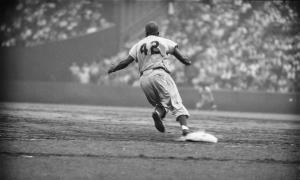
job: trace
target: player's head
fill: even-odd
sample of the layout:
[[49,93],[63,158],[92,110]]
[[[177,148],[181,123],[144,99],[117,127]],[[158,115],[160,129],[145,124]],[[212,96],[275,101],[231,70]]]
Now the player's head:
[[156,22],[152,21],[150,21],[150,22],[146,24],[145,29],[145,34],[146,36],[153,35],[158,36],[159,34],[158,24]]

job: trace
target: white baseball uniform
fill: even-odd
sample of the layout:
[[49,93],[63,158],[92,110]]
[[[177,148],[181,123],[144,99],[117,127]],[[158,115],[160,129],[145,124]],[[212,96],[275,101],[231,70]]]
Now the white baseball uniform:
[[176,85],[169,73],[169,70],[165,61],[167,60],[169,53],[172,53],[177,45],[176,43],[168,39],[157,36],[150,35],[141,40],[132,47],[129,52],[129,55],[133,57],[139,66],[139,70],[141,74],[140,81],[140,85],[150,104],[154,106],[158,105],[162,105],[167,111],[169,110],[177,117],[181,115],[185,115],[190,116],[187,110],[184,106]]

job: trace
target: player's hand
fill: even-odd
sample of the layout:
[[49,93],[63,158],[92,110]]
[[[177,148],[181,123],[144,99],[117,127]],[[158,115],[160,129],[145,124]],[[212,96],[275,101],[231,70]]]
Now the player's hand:
[[110,74],[114,72],[114,66],[113,66],[111,67],[110,67],[109,71],[108,69],[108,74]]
[[192,64],[193,63],[189,60],[188,59],[185,63],[186,66],[188,66]]

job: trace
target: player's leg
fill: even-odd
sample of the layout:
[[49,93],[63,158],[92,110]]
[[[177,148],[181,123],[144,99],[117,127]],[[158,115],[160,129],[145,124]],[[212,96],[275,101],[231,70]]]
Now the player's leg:
[[166,73],[162,73],[156,80],[155,86],[158,92],[160,97],[161,103],[165,108],[171,110],[173,115],[175,115],[177,120],[180,124],[182,130],[182,134],[185,135],[187,134],[189,129],[187,124],[187,120],[189,116],[189,114],[187,110],[182,103],[182,100],[176,85],[170,75]]
[[160,104],[156,104],[154,111],[156,113],[157,113],[162,120],[164,119],[167,113],[167,111],[165,107],[164,107]]
[[152,117],[154,121],[156,129],[161,132],[165,132],[165,128],[163,123],[162,121],[166,114],[166,111],[163,109],[165,108],[160,105],[157,105],[155,108],[153,114],[152,112]]
[[212,92],[211,88],[208,86],[206,86],[205,89],[206,93],[207,91],[209,104],[210,109],[215,110],[217,109],[217,105],[215,103],[215,99]]
[[143,91],[148,101],[151,105],[155,107],[153,114],[152,112],[152,117],[154,121],[154,124],[157,130],[161,132],[165,132],[165,128],[163,123],[162,120],[166,115],[167,111],[165,109],[160,103],[160,99],[157,93],[156,89],[153,88],[153,78],[150,76],[145,76],[140,79],[140,84]]
[[188,134],[189,132],[189,128],[187,124],[187,122],[188,116],[186,115],[179,115],[176,119],[177,122],[179,122],[182,129],[182,135],[184,136]]
[[196,108],[200,110],[201,109],[204,107],[204,99],[202,94],[200,94],[200,96],[199,100],[196,104]]

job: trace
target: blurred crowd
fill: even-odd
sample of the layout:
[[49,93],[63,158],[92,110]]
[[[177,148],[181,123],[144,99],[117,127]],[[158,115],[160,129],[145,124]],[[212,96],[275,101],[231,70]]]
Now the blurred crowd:
[[15,0],[10,4],[8,4],[6,8],[1,8],[2,19],[0,23],[1,42],[1,46],[33,46],[48,42],[63,40],[88,34],[110,27],[113,24],[107,20],[101,13],[103,7],[100,1],[94,0],[67,1],[63,0],[51,0],[47,1],[33,0]]
[[[299,14],[285,1],[213,0],[208,1],[204,0],[199,2],[169,1],[168,15],[160,19],[161,35],[178,43],[181,50],[191,58],[193,65],[189,67],[184,66],[173,58],[170,58],[171,72],[178,85],[194,86],[199,83],[209,84],[212,89],[220,89],[277,92],[300,92],[300,47]],[[37,0],[13,0],[16,2],[2,14],[0,25],[1,38],[1,46],[33,46],[47,42],[63,40],[92,33],[114,25],[101,14],[103,7],[101,1],[93,0],[72,1],[58,0],[41,1]],[[90,63],[79,64],[73,63],[70,69],[75,81],[83,83],[108,84],[126,84],[138,86],[139,74],[135,63],[128,68],[109,76],[105,73],[111,65],[117,63],[128,55],[128,50],[138,39],[133,42],[128,42],[124,48],[115,56]]]
[[181,70],[185,73],[185,82],[206,82],[210,83],[213,89],[248,90],[256,90],[272,92],[291,92],[300,90],[300,33],[295,31],[294,26],[299,18],[295,12],[283,1],[245,2],[238,0],[233,1],[212,1],[206,4],[200,3],[179,3],[175,4],[176,9],[175,14],[164,22],[166,29],[165,36],[178,42],[186,53],[192,58],[194,69],[189,68]]
[[[172,76],[179,85],[186,85],[195,86],[195,83],[205,83],[210,85],[212,89],[244,90],[253,91],[282,92],[300,92],[300,33],[295,30],[295,25],[299,19],[298,14],[292,10],[290,6],[283,1],[245,1],[239,0],[229,1],[215,0],[209,1],[192,2],[187,3],[180,1],[170,2],[171,9],[167,18],[160,21],[161,33],[163,36],[171,39],[178,43],[180,48],[189,56],[193,62],[193,66],[189,67],[185,67],[178,62],[171,59],[172,63]],[[138,73],[136,70],[136,65],[133,66],[112,76],[100,75],[96,83],[101,84],[109,82],[118,83],[124,83],[132,85],[138,85]],[[90,69],[97,67],[107,68],[112,64],[116,63],[128,55],[128,47],[115,56],[93,64]],[[129,47],[133,44],[129,43]]]
[[70,72],[71,72],[74,79],[74,81],[79,82],[83,84],[93,83],[94,84],[103,84],[107,85],[112,84],[124,84],[122,85],[127,84],[133,86],[139,86],[139,76],[137,64],[133,63],[127,68],[123,70],[114,73],[110,75],[107,74],[107,70],[114,64],[116,64],[126,57],[128,56],[128,52],[129,50],[128,48],[124,48],[124,50],[123,50],[116,55],[112,57],[101,60],[97,62],[95,61],[89,64],[88,63],[78,64],[74,62],[70,67]]

